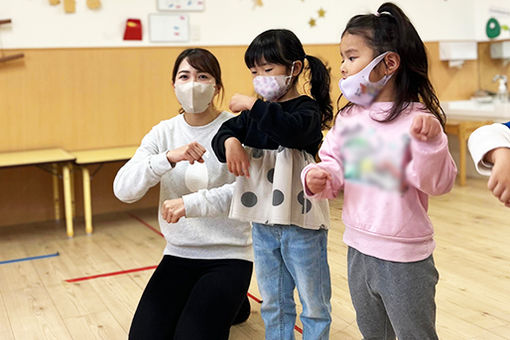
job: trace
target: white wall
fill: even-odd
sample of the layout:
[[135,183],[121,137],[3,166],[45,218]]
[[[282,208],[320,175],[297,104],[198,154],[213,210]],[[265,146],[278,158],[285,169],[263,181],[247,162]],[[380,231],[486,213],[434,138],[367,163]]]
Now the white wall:
[[[505,25],[510,26],[510,0],[475,0],[474,6],[475,10],[475,14],[476,40],[481,41],[485,41],[489,40],[486,34],[486,24],[489,18],[493,17],[497,19],[501,25]],[[510,39],[510,31],[503,31],[502,29],[500,36],[497,37],[496,40],[506,39]]]
[[[48,0],[0,0],[0,19],[13,18],[13,24],[0,26],[0,47],[7,48],[95,47],[151,46],[176,45],[175,43],[150,43],[147,30],[149,13],[156,13],[156,0],[102,0],[102,9],[92,11],[86,7],[86,0],[76,0],[76,13],[64,14],[63,5],[50,6]],[[293,30],[305,44],[338,43],[343,29],[349,18],[356,14],[374,12],[383,1],[367,0],[263,0],[264,6],[256,7],[253,0],[205,0],[206,11],[200,12],[189,12],[191,27],[190,41],[181,45],[247,45],[258,33],[270,28],[287,28]],[[395,2],[404,10],[414,24],[424,41],[447,40],[474,40],[477,30],[475,26],[475,1],[482,2],[487,0],[400,0]],[[143,41],[122,41],[125,22],[127,18],[138,18],[142,20],[143,29]],[[317,18],[317,27],[309,27],[308,22],[311,17]],[[317,12],[322,7],[326,12],[325,18],[318,18]]]

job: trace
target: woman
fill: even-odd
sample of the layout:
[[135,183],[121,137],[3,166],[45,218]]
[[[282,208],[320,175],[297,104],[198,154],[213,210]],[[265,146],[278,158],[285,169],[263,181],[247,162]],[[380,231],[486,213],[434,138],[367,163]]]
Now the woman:
[[223,90],[220,67],[216,58],[208,50],[196,48],[183,51],[176,59],[172,75],[172,80],[176,96],[182,107],[179,115],[156,125],[144,138],[134,157],[120,169],[114,181],[114,193],[120,200],[130,203],[138,200],[153,186],[160,183],[160,208],[159,221],[161,230],[167,242],[162,260],[145,288],[131,324],[129,339],[228,339],[230,326],[234,323],[245,321],[251,311],[246,296],[252,273],[252,250],[249,224],[227,219],[233,188],[234,176],[229,173],[225,165],[218,162],[211,149],[211,140],[222,123],[232,117],[231,113],[221,112],[215,108],[213,101]]

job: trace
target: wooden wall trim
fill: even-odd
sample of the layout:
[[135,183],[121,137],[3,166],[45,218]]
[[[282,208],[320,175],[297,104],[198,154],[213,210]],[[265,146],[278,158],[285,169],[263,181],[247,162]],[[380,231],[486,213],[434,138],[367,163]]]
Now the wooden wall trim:
[[[92,148],[122,146],[136,144],[153,125],[176,114],[179,106],[174,97],[170,83],[170,73],[175,59],[182,47],[146,47],[140,48],[88,48],[66,49],[33,49],[23,50],[26,57],[21,60],[0,65],[0,125],[2,129],[0,136],[0,151],[28,150],[37,148],[60,147],[71,151]],[[478,87],[478,67],[476,62],[468,62],[460,69],[449,69],[446,62],[438,61],[438,43],[427,43],[430,60],[430,74],[441,99],[467,99]],[[221,62],[226,92],[222,107],[227,109],[229,99],[234,92],[253,94],[251,76],[244,64],[243,57],[246,46],[209,47]],[[315,55],[327,61],[332,70],[332,96],[335,100],[339,94],[338,86],[340,62],[337,44],[331,45],[310,45],[305,47],[308,54]]]
[[[25,58],[0,64],[0,151],[30,150],[39,148],[60,147],[70,151],[94,148],[123,146],[139,144],[143,136],[158,122],[176,115],[179,107],[170,84],[171,69],[176,56],[182,51],[183,47],[141,47],[129,48],[28,49],[18,51],[25,53]],[[12,224],[51,219],[53,210],[50,176],[35,168],[27,168],[19,171],[1,170],[0,210],[0,225]],[[450,69],[445,62],[439,61],[438,42],[425,43],[429,54],[431,80],[441,100],[468,99],[480,86],[490,88],[493,75],[501,71],[500,61],[492,61],[488,55],[488,44],[479,44],[480,61],[467,61],[461,69]],[[221,108],[227,109],[230,97],[236,92],[254,95],[251,76],[244,63],[245,46],[208,47],[220,60],[226,92]],[[122,204],[114,197],[111,189],[114,176],[121,164],[104,167],[92,184],[92,201],[94,213],[121,211],[140,206],[157,206],[157,190],[137,205]],[[331,93],[334,103],[339,96],[338,83],[341,63],[338,44],[305,46],[306,53],[319,57],[327,62],[332,71]],[[78,214],[81,214],[81,198],[78,184],[77,197]],[[77,184],[82,180],[78,175]]]

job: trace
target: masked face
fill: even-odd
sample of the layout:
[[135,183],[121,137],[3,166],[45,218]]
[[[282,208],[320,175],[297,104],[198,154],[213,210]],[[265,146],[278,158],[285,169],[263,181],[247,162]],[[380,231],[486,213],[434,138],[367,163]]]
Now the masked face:
[[175,83],[175,92],[177,99],[182,106],[185,112],[190,113],[202,113],[207,109],[211,102],[214,96],[215,92],[215,85],[208,83],[203,83],[191,81],[183,83]]
[[174,81],[175,94],[184,111],[188,113],[202,113],[208,108],[217,92],[216,89],[216,80],[212,75],[204,71],[197,70],[189,63],[186,57],[179,65]]
[[263,97],[267,101],[275,101],[282,97],[288,90],[290,86],[295,63],[293,63],[291,68],[290,75],[258,75],[253,78],[253,83],[256,93]]
[[357,73],[339,81],[339,86],[342,93],[350,102],[363,106],[369,106],[374,100],[391,77],[391,75],[384,75],[378,82],[371,82],[369,78],[372,71],[384,58],[388,52],[385,52],[372,60],[367,66]]

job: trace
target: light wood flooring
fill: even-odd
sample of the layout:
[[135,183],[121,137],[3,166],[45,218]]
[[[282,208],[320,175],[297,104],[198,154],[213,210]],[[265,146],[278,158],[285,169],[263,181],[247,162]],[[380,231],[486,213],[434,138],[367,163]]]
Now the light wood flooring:
[[[58,252],[59,256],[28,261],[0,264],[0,340],[53,339],[126,339],[132,316],[144,287],[153,270],[147,270],[71,283],[64,282],[68,279],[157,265],[164,249],[164,239],[137,219],[138,218],[157,228],[156,210],[152,209],[128,213],[94,216],[94,234],[86,237],[80,219],[76,223],[76,237],[67,240],[64,224],[53,222],[0,227],[0,261],[54,253]],[[435,226],[437,247],[435,253],[436,265],[441,275],[437,290],[437,328],[441,339],[457,340],[461,339],[496,340],[510,338],[510,209],[504,207],[487,191],[485,180],[469,179],[466,187],[456,186],[450,194],[432,198],[430,202],[430,215]],[[330,339],[360,339],[346,281],[346,248],[341,239],[343,228],[341,221],[341,199],[331,201],[333,225],[329,235],[329,261],[332,277],[332,297],[333,318]],[[252,313],[248,321],[231,329],[231,340],[264,339],[264,332],[258,303],[251,299]],[[254,278],[249,293],[260,298]],[[296,338],[300,340],[300,335],[296,330]]]

